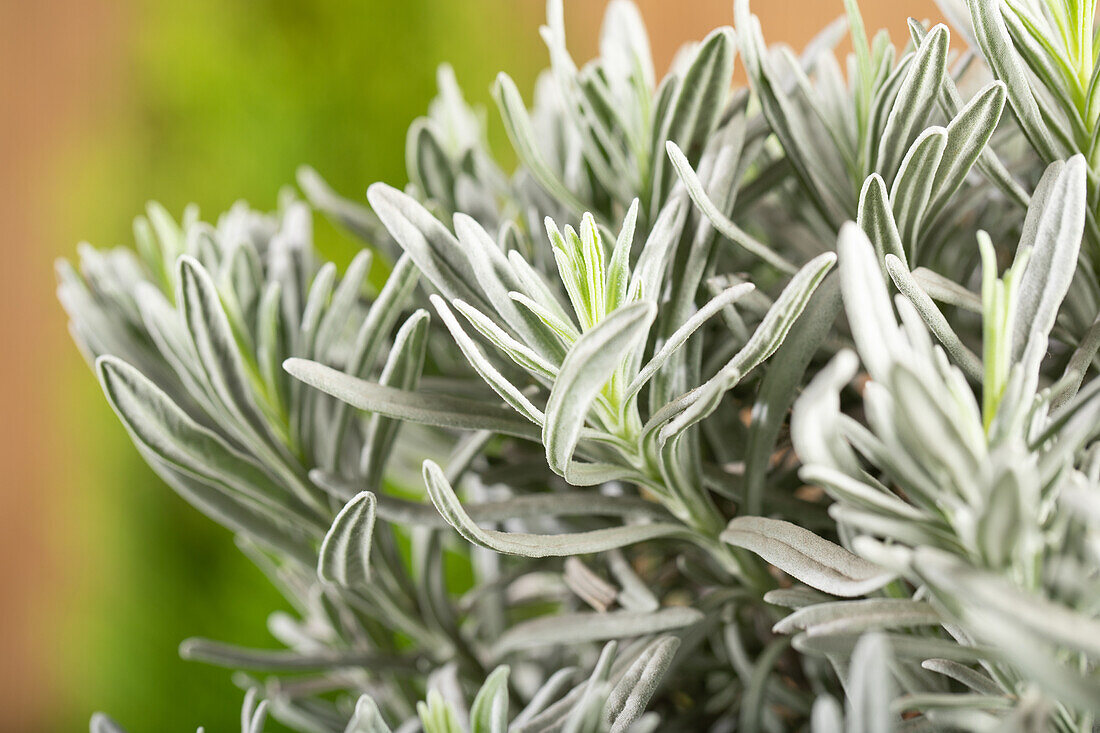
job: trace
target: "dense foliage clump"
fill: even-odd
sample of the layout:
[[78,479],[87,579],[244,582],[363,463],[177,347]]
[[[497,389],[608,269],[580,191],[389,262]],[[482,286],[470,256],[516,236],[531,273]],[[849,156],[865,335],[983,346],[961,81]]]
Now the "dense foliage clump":
[[[189,210],[179,222],[155,205],[135,225],[137,252],[81,250],[79,270],[61,262],[59,292],[76,339],[140,452],[171,487],[229,530],[295,608],[268,623],[281,650],[258,650],[197,638],[182,643],[182,656],[234,669],[246,696],[241,730],[258,733],[269,714],[297,731],[869,731],[1094,731],[1100,708],[1100,277],[1100,70],[1092,4],[1079,0],[941,0],[964,43],[914,20],[904,45],[866,33],[855,3],[800,54],[767,44],[746,0],[735,2],[734,24],[681,51],[665,79],[656,79],[640,14],[627,0],[611,1],[595,60],[579,68],[567,51],[560,0],[551,0],[543,36],[551,56],[530,108],[509,76],[500,75],[494,94],[520,166],[508,174],[485,146],[481,115],[467,106],[448,68],[439,72],[440,96],[408,132],[409,187],[370,186],[367,206],[341,198],[308,168],[272,215],[237,206],[210,225]],[[312,249],[311,212],[318,209],[364,239],[364,249],[341,276]],[[843,67],[832,49],[848,33],[855,50]],[[378,293],[368,288],[372,266],[389,273]],[[751,84],[731,87],[738,56]],[[118,730],[108,717],[96,716],[93,731]]]

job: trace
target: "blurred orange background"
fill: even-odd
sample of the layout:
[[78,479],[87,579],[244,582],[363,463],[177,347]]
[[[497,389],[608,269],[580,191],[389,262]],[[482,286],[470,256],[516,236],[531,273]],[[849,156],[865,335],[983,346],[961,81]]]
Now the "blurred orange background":
[[[66,333],[64,316],[54,297],[52,263],[85,237],[99,247],[129,242],[128,223],[149,198],[161,200],[176,214],[192,198],[212,217],[240,196],[271,208],[280,184],[292,183],[295,165],[310,162],[347,195],[356,196],[374,179],[403,183],[404,127],[427,107],[435,65],[451,60],[471,98],[488,107],[488,86],[497,68],[508,70],[527,91],[547,57],[537,34],[544,6],[535,0],[487,0],[399,2],[210,1],[0,0],[0,184],[2,335],[7,347],[0,364],[3,403],[0,506],[0,731],[82,730],[91,712],[101,705],[137,730],[192,730],[202,721],[212,730],[237,717],[227,674],[178,661],[174,644],[193,632],[253,643],[263,638],[264,615],[278,600],[233,552],[229,538],[169,493],[140,463]],[[658,69],[665,69],[679,45],[733,20],[730,0],[642,0]],[[841,0],[756,0],[766,38],[799,46],[843,11]],[[938,19],[933,0],[861,0],[868,29],[886,27],[903,46],[907,16]],[[566,0],[570,45],[578,60],[593,55],[604,1]],[[352,243],[324,230],[329,253],[344,258]]]

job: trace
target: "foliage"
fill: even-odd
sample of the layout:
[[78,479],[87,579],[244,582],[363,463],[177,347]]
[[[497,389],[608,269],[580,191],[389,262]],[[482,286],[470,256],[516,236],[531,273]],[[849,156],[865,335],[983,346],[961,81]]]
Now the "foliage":
[[[845,6],[854,50],[846,79],[833,52],[845,25],[830,26],[799,56],[767,45],[746,0],[735,3],[736,31],[723,27],[681,52],[666,78],[656,81],[640,16],[627,0],[610,3],[596,60],[578,68],[566,50],[561,2],[551,1],[543,34],[552,59],[529,110],[512,80],[501,75],[494,96],[521,165],[509,175],[488,150],[480,119],[443,68],[438,101],[408,132],[409,188],[372,184],[367,206],[341,198],[308,168],[298,178],[307,202],[369,243],[341,277],[312,250],[310,206],[288,193],[274,215],[236,207],[210,226],[189,211],[178,224],[157,205],[136,223],[137,253],[81,251],[80,271],[62,263],[60,293],[77,339],[141,454],[174,489],[229,530],[297,611],[272,615],[268,628],[284,649],[259,650],[196,638],[182,643],[183,656],[239,670],[245,733],[260,730],[268,713],[300,731],[713,731],[1092,730],[1099,710],[1100,382],[1091,374],[1100,342],[1096,274],[1092,11],[1070,0],[944,3],[944,11],[976,45],[953,61],[948,28],[913,22],[902,50],[881,33],[869,41],[854,1]],[[730,91],[737,47],[752,83]],[[373,260],[388,274],[378,293],[367,293]],[[92,730],[116,729],[100,715]]]

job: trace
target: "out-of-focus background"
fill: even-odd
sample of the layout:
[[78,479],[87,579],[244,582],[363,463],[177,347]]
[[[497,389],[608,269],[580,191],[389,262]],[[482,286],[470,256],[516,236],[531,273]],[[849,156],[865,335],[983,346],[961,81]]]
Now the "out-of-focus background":
[[[508,70],[527,95],[547,56],[536,32],[545,8],[540,0],[0,0],[0,335],[0,731],[84,731],[91,711],[105,709],[132,731],[236,730],[240,695],[226,672],[178,660],[176,646],[185,636],[200,635],[265,646],[267,613],[283,605],[262,576],[237,553],[229,536],[178,499],[142,464],[67,335],[63,313],[54,298],[52,262],[86,240],[99,247],[131,243],[130,221],[152,198],[176,214],[192,201],[211,219],[241,197],[261,208],[273,208],[279,187],[292,183],[297,165],[311,163],[344,195],[361,197],[370,181],[404,184],[404,130],[433,97],[435,67],[449,60],[471,100],[488,107],[493,144],[508,150],[487,91],[498,69]],[[641,0],[659,70],[665,69],[679,45],[732,20],[731,0]],[[769,42],[782,40],[798,47],[843,10],[841,0],[758,0],[754,5]],[[886,27],[903,43],[906,17],[938,18],[932,0],[861,0],[868,27]],[[605,0],[566,0],[567,33],[576,59],[592,57]],[[356,245],[321,220],[315,225],[323,251],[339,262],[347,262]]]

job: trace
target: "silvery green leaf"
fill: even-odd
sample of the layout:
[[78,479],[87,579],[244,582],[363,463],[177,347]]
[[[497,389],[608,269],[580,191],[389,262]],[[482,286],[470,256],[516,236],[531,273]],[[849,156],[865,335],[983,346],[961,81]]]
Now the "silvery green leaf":
[[669,140],[666,144],[667,154],[691,198],[719,233],[742,248],[783,272],[792,274],[797,271],[797,267],[740,228],[720,211],[704,190],[703,185],[685,155],[673,141]]
[[90,719],[89,728],[90,733],[126,733],[125,729],[110,717],[104,713],[100,712],[95,712]]
[[975,354],[964,345],[939,309],[899,258],[888,254],[885,261],[887,271],[899,291],[908,298],[930,330],[934,334],[957,365],[973,380],[981,381],[984,371],[981,362]]
[[821,603],[800,609],[776,623],[773,632],[787,634],[797,631],[806,631],[809,635],[859,633],[873,629],[933,625],[939,625],[942,619],[928,603],[907,599],[874,599]]
[[1063,378],[1066,382],[1065,387],[1055,397],[1052,401],[1051,408],[1056,411],[1075,397],[1100,347],[1100,315],[1083,335],[1080,342],[1068,361]]
[[619,78],[633,78],[634,83],[647,91],[654,86],[654,72],[649,41],[644,22],[636,5],[628,0],[613,0],[608,5],[604,20],[601,26],[599,44],[601,61]]
[[[187,392],[203,410],[212,415],[218,415],[220,410],[204,387],[205,380],[193,346],[176,309],[172,307],[164,293],[148,283],[140,283],[135,292],[136,301],[141,311],[142,320],[151,339],[156,345],[160,355],[182,382]],[[121,352],[110,354],[126,360]],[[141,362],[135,362],[135,366],[142,366]]]
[[861,190],[857,220],[860,226],[870,239],[880,260],[891,253],[906,262],[904,241],[899,232],[885,183],[876,172],[866,179]]
[[255,541],[269,551],[277,551],[307,567],[315,565],[314,537],[324,531],[319,522],[311,517],[295,516],[289,522],[285,512],[227,490],[215,483],[179,470],[160,459],[150,451],[139,445],[139,452],[159,476],[183,498],[202,512],[229,529]]
[[267,671],[294,670],[302,671],[347,668],[366,668],[378,671],[414,673],[416,669],[415,659],[381,654],[369,651],[337,650],[316,652],[302,652],[290,650],[253,649],[199,638],[189,638],[180,644],[179,652],[181,658],[224,667]]
[[510,140],[518,156],[545,191],[576,213],[584,211],[587,207],[577,196],[570,191],[548,164],[538,144],[533,126],[522,98],[514,82],[507,74],[502,73],[497,76],[496,82],[493,87],[493,94]]
[[[742,195],[740,185],[748,159],[756,150],[745,150],[746,123],[744,110],[737,106],[731,118],[715,131],[700,161],[700,170],[706,175],[708,195],[724,211],[731,211]],[[695,309],[699,286],[707,280],[709,263],[712,259],[718,239],[714,235],[712,226],[696,226],[689,245],[674,261],[667,301],[658,321],[661,334],[683,323]],[[650,401],[654,405],[666,400],[672,395],[654,392]],[[729,320],[732,309],[724,310],[724,319]],[[676,370],[672,368],[666,372],[666,376]]]
[[356,703],[355,710],[343,733],[392,733],[391,729],[384,721],[375,701],[368,695],[362,695]]
[[890,197],[896,217],[901,240],[915,249],[914,243],[919,237],[932,193],[936,175],[948,143],[948,134],[946,129],[934,125],[920,133],[907,152],[893,181]]
[[601,552],[657,538],[670,537],[684,538],[690,536],[683,526],[669,522],[628,525],[582,532],[553,535],[542,535],[481,529],[464,508],[440,468],[432,461],[424,461],[424,479],[430,497],[442,516],[468,541],[501,553],[534,557],[558,557]]
[[561,343],[570,346],[579,338],[580,332],[570,319],[563,312],[559,312],[560,306],[550,297],[551,307],[547,307],[543,302],[536,301],[521,292],[510,292],[509,298],[528,310],[552,331],[558,338]]
[[750,428],[745,455],[745,512],[759,515],[763,510],[763,491],[769,462],[789,408],[797,396],[797,389],[810,362],[831,330],[841,306],[837,277],[833,276],[823,281],[777,351],[773,363],[766,371],[754,404],[752,408]]
[[[1020,360],[1032,341],[1045,342],[1077,268],[1077,257],[1083,232],[1086,206],[1086,165],[1084,157],[1078,154],[1065,163],[1054,163],[1048,169],[1033,198],[1020,243],[1021,250],[1031,247],[1031,256],[1020,281],[1014,316],[1013,357]],[[1039,358],[1046,348],[1044,342],[1042,348],[1030,347]],[[1026,366],[1029,371],[1038,369],[1038,363]]]
[[937,301],[975,313],[982,313],[982,308],[981,298],[965,287],[933,271],[923,267],[919,267],[910,272],[914,279],[924,292]]
[[214,285],[205,268],[190,256],[181,256],[178,265],[178,285],[177,301],[201,367],[213,392],[213,396],[241,425],[242,437],[272,446],[274,452],[281,448],[272,434],[268,422],[258,408],[249,379],[246,375],[241,353]]
[[[963,645],[947,639],[892,632],[871,632],[885,638],[894,657],[899,660],[923,660],[929,658],[942,658],[963,663],[972,663],[991,660],[1000,660],[1002,656],[997,650],[989,646]],[[795,636],[792,640],[793,647],[803,653],[823,656],[850,657],[862,636],[851,634],[821,635],[813,636],[803,633]]]
[[[494,311],[479,311],[486,313],[496,313],[508,327],[545,360],[559,362],[564,353],[560,342],[550,334],[537,318],[517,306],[507,294],[523,289],[533,278],[525,278],[517,272],[516,258],[509,258],[480,224],[466,214],[456,213],[453,219],[455,231],[459,242],[474,271],[477,284],[484,296],[483,301],[492,304]],[[551,304],[557,302],[550,296]],[[543,301],[548,298],[543,293]]]
[[427,198],[436,202],[446,211],[456,211],[456,204],[454,199],[455,185],[455,177],[451,162],[431,126],[426,120],[421,119],[414,122],[408,130],[406,148],[406,167],[410,176]]
[[1030,79],[1011,41],[999,2],[991,3],[984,0],[967,0],[975,35],[994,76],[1005,83],[1008,100],[1025,135],[1032,146],[1045,161],[1052,161],[1061,158],[1032,91]]
[[[566,47],[563,9],[560,0],[552,0],[547,5],[547,24],[540,28],[540,33],[549,50],[551,59],[551,72],[561,99],[561,111],[567,122],[576,132],[575,137],[581,156],[594,179],[615,198],[622,199],[629,195],[627,182],[623,178],[623,173],[632,172],[624,150],[624,144],[619,138],[630,134],[631,126],[619,115],[622,102],[612,99],[611,87],[617,80],[609,76],[611,69],[603,68],[597,71],[588,65],[579,72]],[[604,27],[611,19],[606,17]]]
[[[510,519],[534,519],[557,516],[585,515],[602,516],[645,517],[668,521],[672,516],[657,503],[629,496],[610,496],[590,491],[562,491],[549,493],[524,494],[496,501],[487,501],[464,505],[464,509],[473,520],[479,522],[500,522]],[[384,520],[397,524],[440,528],[449,526],[433,505],[380,493],[377,498],[377,515]],[[334,495],[346,495],[354,491],[356,484],[320,471],[311,471],[311,478],[330,489]]]
[[753,290],[755,286],[749,283],[741,283],[725,289],[709,301],[678,328],[664,343],[654,356],[645,365],[627,388],[624,400],[628,400],[636,394],[644,385],[690,337],[694,333],[711,318],[722,310]]
[[273,282],[268,284],[262,295],[258,306],[256,356],[261,376],[269,392],[283,410],[289,399],[289,386],[287,378],[281,367],[281,362],[287,350],[281,319],[281,295],[279,283]]
[[577,668],[564,668],[553,673],[534,694],[527,705],[512,721],[511,725],[514,730],[524,730],[527,723],[543,711],[568,688],[577,674]]
[[[1082,113],[1088,114],[1081,99],[1083,91],[1071,88],[1082,83],[1083,70],[1077,71],[1074,67],[1080,67],[1081,61],[1071,58],[1084,50],[1080,47],[1068,49],[1070,58],[1065,58],[1065,53],[1055,49],[1046,36],[1054,30],[1058,21],[1047,30],[1039,27],[1042,22],[1036,14],[1016,3],[1006,3],[1002,10],[1001,16],[1019,55],[1033,76],[1033,86],[1043,90],[1034,97],[1047,122],[1050,133],[1064,146],[1073,147],[1073,141],[1085,138],[1092,131],[1086,129]],[[1082,36],[1092,34],[1091,23],[1074,10],[1069,11],[1077,16],[1072,22],[1083,31]],[[1063,36],[1063,42],[1072,47],[1077,45],[1074,41]],[[1079,78],[1067,84],[1066,76]],[[1062,33],[1067,35],[1076,31],[1068,28]],[[1084,51],[1084,56],[1092,56],[1092,50]]]
[[426,733],[463,733],[463,726],[453,704],[445,699],[437,689],[430,689],[426,701],[417,702],[417,714],[420,720],[421,729]]
[[802,267],[782,292],[748,341],[715,376],[673,403],[673,408],[683,408],[660,432],[660,441],[665,442],[711,414],[717,407],[724,393],[733,387],[749,372],[772,355],[779,347],[809,301],[811,296],[837,259],[832,252],[819,255]]
[[483,380],[507,403],[521,415],[535,425],[545,425],[546,418],[541,410],[533,404],[521,390],[513,384],[492,364],[479,347],[462,328],[444,300],[433,294],[431,301],[440,317],[469,363]]
[[998,569],[1010,565],[1017,547],[1028,544],[1031,534],[1026,521],[1032,510],[1027,499],[1028,490],[1023,486],[1037,480],[1033,473],[1016,470],[1011,467],[998,474],[991,487],[984,512],[978,518],[975,528],[974,542],[988,567]]
[[827,695],[823,695],[816,698],[812,709],[811,722],[812,733],[846,733],[844,725],[842,708],[835,698]]
[[[399,329],[380,377],[379,384],[407,391],[415,391],[419,383],[424,364],[428,335],[429,317],[426,311],[420,309],[413,313]],[[366,485],[372,490],[376,490],[381,486],[386,459],[390,456],[401,422],[375,413],[370,419],[360,458],[360,469],[366,480]]]
[[250,688],[246,694],[241,711],[241,733],[262,733],[265,725],[269,704],[267,700],[260,701],[259,704],[255,704],[256,688]]
[[329,353],[347,322],[354,314],[353,307],[358,300],[368,275],[373,256],[369,250],[362,250],[353,259],[336,289],[317,328],[314,353],[322,356]]
[[763,600],[767,603],[794,610],[798,610],[805,607],[828,602],[831,597],[811,589],[799,586],[775,589],[765,593]]
[[1002,689],[990,678],[985,674],[957,662],[944,659],[929,659],[922,662],[922,667],[954,679],[975,691],[984,695],[998,695],[1003,693]]
[[539,440],[539,427],[518,416],[510,408],[477,400],[421,391],[411,392],[388,387],[353,377],[321,364],[302,359],[292,358],[283,363],[286,371],[296,378],[359,409],[384,415],[396,419],[461,430],[486,430],[533,440]]
[[846,473],[824,465],[814,464],[804,466],[798,473],[803,480],[821,486],[834,497],[849,504],[878,514],[903,520],[913,525],[924,524],[927,520],[926,515],[880,486],[873,487],[853,477]]
[[1005,85],[999,81],[993,81],[976,94],[968,104],[947,125],[947,144],[935,176],[932,201],[927,209],[933,216],[937,214],[959,188],[974,165],[982,156],[1000,120],[1006,100]]
[[220,275],[220,280],[225,283],[224,287],[232,293],[236,302],[237,317],[247,333],[251,324],[255,322],[256,308],[264,280],[259,254],[253,244],[241,242],[237,245],[229,256],[229,262],[222,264],[223,269]]
[[840,192],[834,189],[831,172],[822,163],[820,152],[812,148],[812,138],[796,105],[784,91],[784,86],[769,61],[758,19],[751,14],[748,0],[736,0],[734,7],[735,20],[740,48],[748,76],[772,131],[779,140],[792,166],[814,204],[828,221],[838,223],[849,217],[848,208]]
[[852,655],[847,691],[846,714],[848,730],[863,733],[893,733],[895,716],[891,710],[890,705],[895,693],[895,686],[892,674],[889,668],[890,646],[885,637],[877,633],[871,633],[862,637],[856,646]]
[[164,261],[168,263],[175,263],[179,256],[183,254],[186,245],[183,228],[173,218],[167,209],[156,201],[147,203],[146,209],[147,219],[151,225],[165,254]]
[[159,288],[167,291],[171,291],[171,282],[170,261],[166,261],[165,257],[166,253],[156,235],[148,217],[144,216],[136,216],[132,227],[135,244],[135,249],[154,277],[154,281]]
[[893,180],[906,150],[917,132],[923,129],[926,121],[935,104],[945,74],[950,35],[946,26],[937,25],[923,40],[899,89],[879,142],[875,168],[887,180]]
[[634,347],[645,338],[656,314],[656,306],[651,303],[637,303],[618,309],[577,340],[563,362],[547,403],[543,435],[548,465],[559,474],[567,477],[575,449],[593,402]]
[[449,299],[460,298],[482,309],[489,309],[476,286],[477,280],[473,268],[454,235],[422,206],[408,195],[382,183],[374,183],[368,190],[368,199],[386,228],[437,290]]
[[320,549],[317,572],[322,581],[348,587],[360,586],[370,580],[370,565],[369,561],[375,520],[375,494],[365,491],[352,498],[336,516],[331,527],[325,536]]
[[[635,233],[639,206],[639,201],[636,197],[632,202],[624,218],[612,252],[607,270],[607,296],[606,311],[611,312],[627,302],[630,283],[630,255]],[[623,0],[616,0],[614,5],[627,5],[634,8]]]
[[490,674],[476,696],[470,708],[470,733],[506,733],[508,726],[508,692],[507,685],[509,673],[509,666],[499,666]]
[[542,617],[514,625],[497,640],[493,647],[493,655],[497,657],[518,651],[545,646],[565,644],[579,644],[643,636],[684,628],[704,620],[704,614],[695,609],[686,607],[667,607],[651,613],[639,613],[626,611],[577,613]]
[[857,457],[846,441],[842,439],[838,429],[840,421],[840,392],[856,375],[859,365],[858,357],[851,350],[845,349],[840,351],[818,372],[795,402],[792,411],[790,426],[792,441],[806,467],[826,466],[838,469],[846,475],[858,475],[859,465]]
[[[401,314],[403,308],[419,280],[419,274],[410,257],[406,253],[397,261],[380,293],[371,306],[357,333],[345,366],[347,373],[354,376],[363,376],[374,367],[374,363],[388,336]],[[339,453],[344,443],[343,439],[350,419],[348,408],[342,403],[337,406],[330,420],[333,426],[323,458],[325,465],[333,467],[338,465]],[[414,315],[410,319],[410,323],[421,317]]]
[[838,240],[838,254],[841,291],[853,338],[860,356],[872,378],[881,382],[886,381],[892,362],[906,352],[883,279],[882,271],[867,236],[855,224],[847,224],[841,229]]
[[618,644],[612,640],[606,644],[603,649],[593,671],[585,685],[579,690],[580,694],[575,704],[568,710],[560,724],[562,733],[600,733],[605,726],[603,711],[609,691],[609,684]]
[[[97,373],[106,396],[136,443],[173,468],[210,482],[226,491],[236,492],[276,510],[289,510],[290,506],[276,502],[289,502],[291,497],[264,472],[263,468],[228,444],[216,433],[200,425],[187,415],[160,389],[131,366],[114,357],[102,356],[96,362]],[[302,517],[305,510],[299,503],[294,505]]]
[[605,713],[611,722],[610,733],[627,733],[634,722],[644,713],[649,702],[657,690],[681,643],[680,639],[675,637],[662,637],[653,642],[631,665],[611,690],[609,694]]
[[953,590],[966,605],[981,613],[981,618],[1000,618],[1019,633],[1025,633],[1065,647],[1079,650],[1093,657],[1100,657],[1100,621],[1080,613],[1043,597],[1014,587],[1002,579],[971,567],[941,551],[930,548],[918,548],[914,560],[914,568],[931,583],[942,588]]
[[656,303],[661,299],[663,287],[667,277],[667,265],[675,246],[681,237],[689,209],[684,198],[674,195],[661,209],[634,266],[628,291],[631,296]]
[[836,261],[836,256],[829,251],[812,259],[801,268],[790,281],[768,311],[763,320],[745,345],[723,368],[722,373],[732,377],[735,372],[739,379],[771,356],[779,347],[809,302],[811,297]]
[[552,380],[556,377],[557,367],[529,347],[515,339],[494,323],[489,317],[460,300],[455,300],[453,305],[470,323],[480,333],[514,362],[536,376]]
[[699,46],[690,65],[677,85],[666,111],[655,118],[654,148],[651,152],[653,171],[650,178],[652,194],[649,211],[656,211],[664,201],[671,184],[671,177],[667,172],[668,162],[659,149],[666,141],[685,151],[686,159],[697,163],[708,135],[713,129],[722,110],[730,86],[736,49],[733,30],[729,28],[719,28],[709,34]]
[[324,264],[317,272],[310,284],[306,298],[300,326],[300,335],[297,346],[303,353],[310,354],[314,353],[319,323],[324,315],[332,294],[337,275],[336,265],[330,262]]
[[746,516],[733,519],[721,535],[722,541],[751,551],[795,578],[818,590],[838,596],[859,596],[877,589],[894,579],[892,574],[807,530],[782,520]]
[[[292,353],[299,353],[306,356],[314,355],[316,342],[317,328],[331,294],[336,276],[336,268],[334,263],[327,263],[318,270],[309,286],[301,319],[292,348]],[[309,449],[314,435],[312,420],[316,396],[299,383],[294,383],[291,388],[291,412],[290,417],[291,437],[294,442]]]
[[[889,536],[901,543],[913,546],[928,544],[946,544],[954,547],[958,540],[933,524],[908,521],[883,513],[865,510],[852,505],[842,504],[835,504],[829,507],[828,513],[836,522],[861,535]],[[885,563],[881,558],[876,558],[877,562],[892,569],[896,566]],[[889,554],[885,560],[896,560],[905,555],[894,556]],[[903,553],[908,551],[898,549]]]
[[[899,696],[890,707],[897,713],[916,711],[958,710],[967,713],[974,713],[983,710],[1006,710],[1012,708],[1016,701],[1012,698],[1005,695],[992,696],[983,694],[963,693],[918,693]],[[937,721],[944,721],[944,718],[937,718]],[[968,717],[965,713],[961,719]]]

